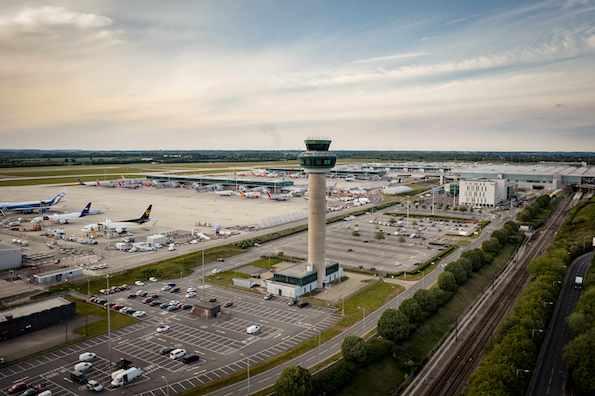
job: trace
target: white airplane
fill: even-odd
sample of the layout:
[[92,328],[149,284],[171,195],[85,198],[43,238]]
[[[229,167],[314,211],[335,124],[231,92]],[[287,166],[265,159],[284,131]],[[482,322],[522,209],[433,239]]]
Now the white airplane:
[[219,196],[226,197],[230,197],[234,195],[233,191],[229,190],[223,190],[221,191],[215,191],[215,193]]
[[97,209],[91,209],[91,201],[79,212],[74,212],[62,214],[56,214],[49,216],[42,216],[36,217],[31,220],[31,223],[38,223],[44,220],[48,220],[54,223],[65,224],[70,223],[74,221],[79,218],[102,213],[102,211]]
[[269,191],[267,194],[270,200],[281,201],[287,201],[291,199],[292,198],[292,194],[291,193],[285,194],[271,194]]
[[31,213],[37,210],[41,212],[57,204],[64,197],[65,193],[63,192],[57,194],[53,197],[46,200],[33,201],[15,202],[0,202],[0,212],[4,217],[8,212],[12,212]]
[[107,218],[103,223],[90,224],[84,227],[82,231],[87,231],[98,230],[102,228],[109,231],[114,231],[119,234],[123,233],[132,228],[136,228],[146,223],[151,221],[150,214],[153,205],[149,205],[140,218],[125,220],[114,222]]
[[256,199],[260,198],[260,192],[251,191],[249,192],[240,192],[240,194],[241,198]]

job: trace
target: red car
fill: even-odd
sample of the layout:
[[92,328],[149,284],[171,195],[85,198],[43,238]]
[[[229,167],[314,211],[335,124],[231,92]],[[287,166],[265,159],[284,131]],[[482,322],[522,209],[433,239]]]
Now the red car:
[[118,304],[114,304],[112,307],[113,310],[119,310],[123,308],[124,306]]
[[19,382],[14,384],[8,389],[8,393],[11,394],[13,394],[19,392],[21,392],[27,389],[28,387],[29,386],[25,383],[23,382]]

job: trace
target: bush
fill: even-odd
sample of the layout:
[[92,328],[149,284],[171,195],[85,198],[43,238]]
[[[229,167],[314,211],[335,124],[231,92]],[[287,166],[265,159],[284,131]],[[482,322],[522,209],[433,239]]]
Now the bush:
[[455,261],[445,266],[445,271],[453,274],[455,278],[457,285],[462,285],[466,282],[468,278],[467,273],[459,261]]
[[313,388],[312,383],[312,379],[309,371],[301,366],[292,366],[284,369],[274,385],[275,393],[278,396],[311,396]]
[[580,394],[589,395],[595,394],[595,363],[595,354],[592,352],[595,351],[595,328],[591,327],[589,331],[573,339],[566,347],[564,351],[564,357],[571,372],[571,377],[574,384]]
[[493,237],[483,242],[481,247],[484,252],[493,256],[497,255],[500,250],[502,249],[502,245],[500,243],[496,238]]
[[418,304],[424,313],[428,316],[433,313],[437,311],[439,305],[436,300],[432,296],[432,291],[425,289],[420,289],[414,294],[413,298]]
[[414,298],[408,298],[403,301],[399,307],[399,311],[406,315],[410,323],[414,324],[418,324],[424,320],[426,316],[424,312],[420,306]]
[[450,292],[454,292],[458,289],[457,283],[455,277],[451,272],[447,271],[445,271],[439,275],[438,281],[438,285],[440,289]]
[[342,344],[341,349],[343,357],[345,360],[355,364],[360,365],[366,362],[367,358],[367,348],[365,342],[361,337],[353,336],[348,336],[344,338]]
[[477,271],[482,268],[484,264],[488,264],[484,253],[481,249],[475,249],[464,252],[460,257],[470,261],[472,266],[473,271]]

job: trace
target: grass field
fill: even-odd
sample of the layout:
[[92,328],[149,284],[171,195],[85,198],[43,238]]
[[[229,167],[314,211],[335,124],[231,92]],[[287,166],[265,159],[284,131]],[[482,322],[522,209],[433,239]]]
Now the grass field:
[[[345,316],[336,324],[330,328],[322,332],[319,337],[314,337],[307,340],[290,350],[282,354],[276,356],[250,369],[251,375],[255,375],[302,354],[318,346],[319,342],[323,343],[332,338],[361,319],[362,313],[358,306],[365,307],[367,312],[372,312],[397,295],[404,290],[401,286],[380,281],[375,281],[353,295],[345,301]],[[243,379],[247,376],[245,372],[240,372],[220,380],[184,393],[184,395],[202,395]]]
[[232,279],[235,278],[247,279],[251,277],[244,273],[236,271],[226,271],[211,275],[206,278],[206,282],[219,286],[226,287],[232,287]]
[[[94,317],[101,318],[100,320],[91,322],[74,330],[76,333],[86,337],[95,337],[107,333],[107,312],[104,308],[85,302],[81,300],[69,297],[68,300],[75,302],[77,316],[82,317]],[[128,315],[124,315],[114,311],[110,311],[111,330],[114,331],[133,324],[138,320]]]
[[[0,181],[0,187],[17,186],[43,185],[44,184],[66,184],[77,183],[79,179],[82,181],[111,180],[122,177],[119,174],[116,178],[115,174],[111,176],[97,175],[96,176],[68,177],[61,177],[25,179],[21,180],[16,179],[14,180],[8,180]],[[138,174],[136,175],[124,175],[123,178],[141,178],[145,176]]]
[[[460,287],[454,297],[434,315],[418,328],[408,340],[397,346],[396,359],[390,356],[375,364],[359,371],[349,386],[339,393],[340,396],[351,396],[364,389],[374,389],[375,394],[392,394],[402,383],[406,375],[414,368],[421,367],[434,350],[439,346],[441,341],[453,328],[457,319],[493,280],[497,273],[504,268],[514,251],[513,247],[507,246],[495,260],[493,264],[485,267],[477,273],[464,285]],[[379,373],[386,373],[382,377],[382,381],[378,381]]]

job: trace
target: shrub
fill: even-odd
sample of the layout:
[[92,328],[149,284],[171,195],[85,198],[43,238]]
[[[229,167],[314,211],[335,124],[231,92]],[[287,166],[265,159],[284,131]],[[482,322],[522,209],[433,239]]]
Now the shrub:
[[274,386],[276,396],[310,396],[313,390],[312,383],[312,379],[309,371],[301,366],[292,366],[284,369]]
[[455,277],[451,272],[447,271],[441,273],[438,278],[438,285],[440,289],[451,292],[455,292],[458,288],[457,283]]
[[353,336],[346,336],[343,341],[341,348],[342,354],[344,359],[348,361],[358,365],[362,364],[366,361],[367,357],[367,348],[365,342],[361,337]]
[[377,330],[379,335],[386,339],[394,342],[398,342],[408,337],[411,329],[411,325],[406,315],[399,311],[389,308],[383,312],[383,313],[377,324]]

